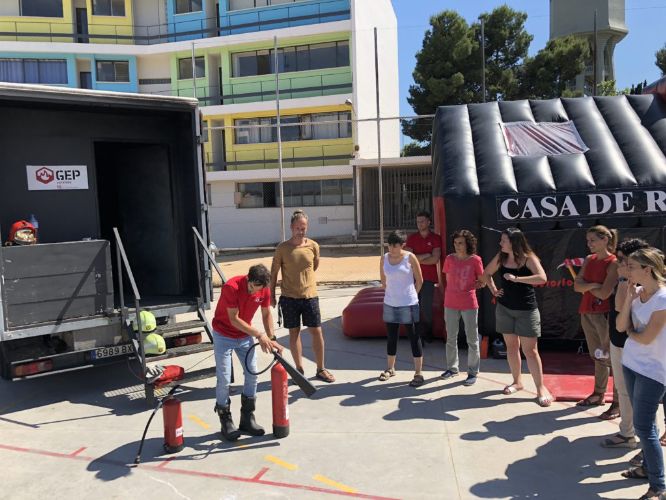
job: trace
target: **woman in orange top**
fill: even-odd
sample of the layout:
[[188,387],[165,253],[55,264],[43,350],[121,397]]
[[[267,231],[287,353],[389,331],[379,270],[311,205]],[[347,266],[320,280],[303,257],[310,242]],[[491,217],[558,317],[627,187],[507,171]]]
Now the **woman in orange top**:
[[608,315],[610,311],[610,304],[608,300],[612,293],[618,277],[616,259],[614,254],[617,241],[617,231],[609,229],[601,224],[589,228],[586,234],[587,246],[592,253],[586,257],[583,265],[574,282],[574,290],[583,294],[579,310],[581,321],[590,356],[594,362],[595,368],[595,383],[593,393],[576,404],[579,406],[599,406],[604,404],[610,368],[610,344]]

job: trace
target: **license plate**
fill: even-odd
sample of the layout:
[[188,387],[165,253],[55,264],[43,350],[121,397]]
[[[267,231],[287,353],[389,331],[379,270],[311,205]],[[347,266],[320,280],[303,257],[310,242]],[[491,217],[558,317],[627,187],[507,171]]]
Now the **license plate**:
[[123,344],[101,348],[91,351],[91,359],[95,360],[112,357],[124,355],[133,353],[133,348],[131,344]]

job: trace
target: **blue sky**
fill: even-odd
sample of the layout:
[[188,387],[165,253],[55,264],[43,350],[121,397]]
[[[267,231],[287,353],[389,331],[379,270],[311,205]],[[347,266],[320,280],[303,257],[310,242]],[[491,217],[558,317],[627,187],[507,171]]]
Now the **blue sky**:
[[[424,33],[427,29],[430,16],[447,9],[457,10],[468,22],[475,21],[482,12],[489,12],[494,8],[505,3],[514,9],[523,11],[529,14],[525,29],[535,37],[530,48],[530,56],[545,46],[549,35],[549,0],[509,0],[505,2],[488,0],[391,0],[398,20],[399,44],[399,66],[401,109],[401,115],[414,113],[406,100],[415,62],[414,56],[421,47]],[[615,63],[617,87],[623,88],[644,80],[651,82],[660,77],[660,71],[654,64],[655,58],[654,53],[666,43],[666,0],[626,0],[626,24],[630,33],[620,42],[615,51]]]

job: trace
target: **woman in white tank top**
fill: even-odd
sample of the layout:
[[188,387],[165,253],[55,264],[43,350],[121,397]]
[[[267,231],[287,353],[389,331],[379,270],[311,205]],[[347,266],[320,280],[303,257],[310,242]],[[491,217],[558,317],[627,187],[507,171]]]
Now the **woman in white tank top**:
[[[616,321],[618,331],[626,331],[628,336],[622,356],[623,374],[633,409],[633,422],[643,450],[644,471],[648,476],[649,490],[640,498],[651,499],[666,499],[666,486],[664,478],[664,461],[656,421],[656,413],[666,393],[666,272],[663,252],[654,248],[640,249],[628,256],[628,269],[629,283],[625,301]],[[625,477],[636,477],[640,475],[633,468],[624,473]]]
[[404,250],[406,235],[401,231],[393,231],[387,238],[389,250],[381,259],[380,266],[380,271],[382,286],[385,290],[383,313],[383,318],[387,327],[387,369],[380,374],[379,380],[384,381],[395,375],[395,363],[400,325],[405,325],[410,342],[415,366],[415,374],[409,386],[416,387],[421,386],[424,382],[424,378],[421,372],[423,359],[421,340],[416,332],[415,325],[419,320],[419,310],[418,293],[423,283],[420,265],[415,255]]

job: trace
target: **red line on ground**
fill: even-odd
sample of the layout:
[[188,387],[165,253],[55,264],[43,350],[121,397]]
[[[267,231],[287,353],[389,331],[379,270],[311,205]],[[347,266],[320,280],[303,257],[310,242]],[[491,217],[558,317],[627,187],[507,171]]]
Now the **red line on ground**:
[[[398,500],[394,498],[356,493],[343,492],[344,491],[297,484],[272,481],[267,481],[223,474],[181,469],[175,468],[161,468],[164,461],[157,465],[140,464],[140,468],[166,473],[177,474],[186,476],[203,477],[214,479],[228,480],[247,483],[256,484],[321,493],[348,497],[353,498],[360,498],[372,500]],[[127,463],[115,460],[59,453],[36,449],[0,444],[0,449],[17,452],[73,460],[102,463],[122,467],[129,467]]]
[[265,467],[261,469],[252,479],[256,481],[259,481],[262,476],[271,469],[267,468],[269,467]]
[[82,452],[87,449],[86,447],[82,447],[68,455],[73,457],[78,455]]
[[157,466],[155,466],[159,469],[163,468],[169,464],[175,457],[170,457],[168,458],[162,462]]

